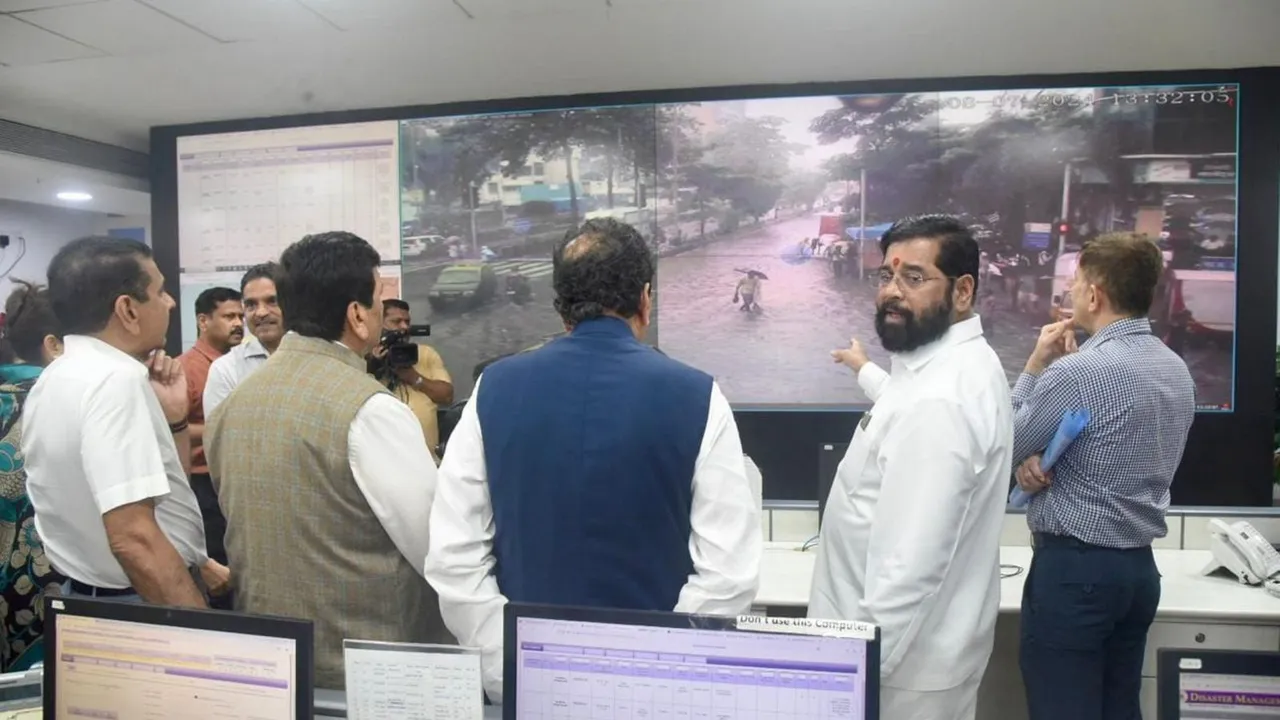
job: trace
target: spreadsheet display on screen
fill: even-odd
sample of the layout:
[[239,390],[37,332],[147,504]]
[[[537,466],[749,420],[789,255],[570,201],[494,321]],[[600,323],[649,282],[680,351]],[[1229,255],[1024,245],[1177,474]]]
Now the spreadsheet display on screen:
[[859,639],[740,631],[656,627],[522,617],[517,619],[517,717],[521,720],[588,717],[598,720],[621,718],[688,718],[692,720],[747,716],[761,720],[864,720],[868,642]]
[[296,643],[289,639],[76,616],[59,614],[56,638],[56,719],[97,718],[108,720],[151,717],[292,720],[296,717]]
[[182,273],[233,272],[277,258],[285,247],[308,234],[339,229],[353,232],[370,242],[386,261],[400,261],[399,126],[396,121],[375,122],[184,137],[178,138],[179,262]]

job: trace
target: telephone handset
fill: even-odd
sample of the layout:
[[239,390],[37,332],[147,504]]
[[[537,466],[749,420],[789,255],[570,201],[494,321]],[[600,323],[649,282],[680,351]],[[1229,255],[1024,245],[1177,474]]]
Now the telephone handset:
[[1230,525],[1218,519],[1210,519],[1208,527],[1210,533],[1209,544],[1214,559],[1210,566],[1205,568],[1204,574],[1211,574],[1221,568],[1227,569],[1243,584],[1258,585],[1280,574],[1280,554],[1258,531],[1245,521],[1239,521]]

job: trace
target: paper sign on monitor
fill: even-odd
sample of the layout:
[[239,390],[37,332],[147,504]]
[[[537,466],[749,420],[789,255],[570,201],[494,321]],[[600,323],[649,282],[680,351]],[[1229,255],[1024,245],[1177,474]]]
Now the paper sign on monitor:
[[479,649],[434,645],[344,640],[344,667],[346,679],[347,713],[348,720],[399,720],[405,718],[447,717],[451,720],[483,720],[483,695],[481,675],[481,655]]
[[876,626],[862,622],[825,619],[775,617],[748,615],[739,615],[736,621],[737,630],[793,634],[874,640],[876,635]]

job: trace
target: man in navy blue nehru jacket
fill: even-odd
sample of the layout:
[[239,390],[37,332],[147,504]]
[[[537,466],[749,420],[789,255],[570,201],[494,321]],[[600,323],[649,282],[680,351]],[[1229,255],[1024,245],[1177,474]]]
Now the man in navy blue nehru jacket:
[[553,252],[555,306],[570,333],[537,350],[502,359],[485,370],[447,444],[432,512],[427,577],[438,592],[445,622],[460,644],[484,650],[484,687],[492,701],[501,702],[503,607],[507,601],[696,613],[737,614],[747,611],[756,593],[762,546],[758,505],[750,489],[737,428],[727,401],[711,376],[666,357],[642,342],[651,318],[655,257],[636,229],[612,220],[594,220],[566,236]]
[[[1014,460],[1018,485],[1034,495],[1026,515],[1036,549],[1025,582],[1021,620],[1021,664],[1031,720],[1138,720],[1146,638],[1160,599],[1160,578],[1151,548],[1152,541],[1167,534],[1165,518],[1172,483],[1195,414],[1195,384],[1183,360],[1154,335],[1147,317],[1163,268],[1162,253],[1153,242],[1137,234],[1112,234],[1096,238],[1082,249],[1070,294],[1074,318],[1045,327],[1012,393],[1015,416]],[[1066,411],[1089,410],[1089,423],[1049,472],[1041,469],[1040,458]],[[1076,349],[1074,331],[1078,328],[1091,336]]]

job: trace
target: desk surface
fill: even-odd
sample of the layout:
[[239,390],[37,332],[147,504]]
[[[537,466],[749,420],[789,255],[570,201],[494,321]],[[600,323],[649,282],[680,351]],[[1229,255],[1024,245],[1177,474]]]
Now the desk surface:
[[[1215,620],[1263,620],[1280,623],[1280,598],[1273,597],[1260,588],[1246,586],[1230,578],[1202,576],[1201,571],[1211,560],[1211,552],[1198,550],[1157,550],[1153,552],[1163,578],[1158,617]],[[759,606],[804,607],[808,602],[817,549],[800,552],[798,543],[766,543],[761,570],[760,587],[755,604]],[[1020,613],[1022,592],[1032,553],[1030,547],[1001,547],[1000,564],[1021,567],[1017,575],[1001,580],[1000,613]]]

